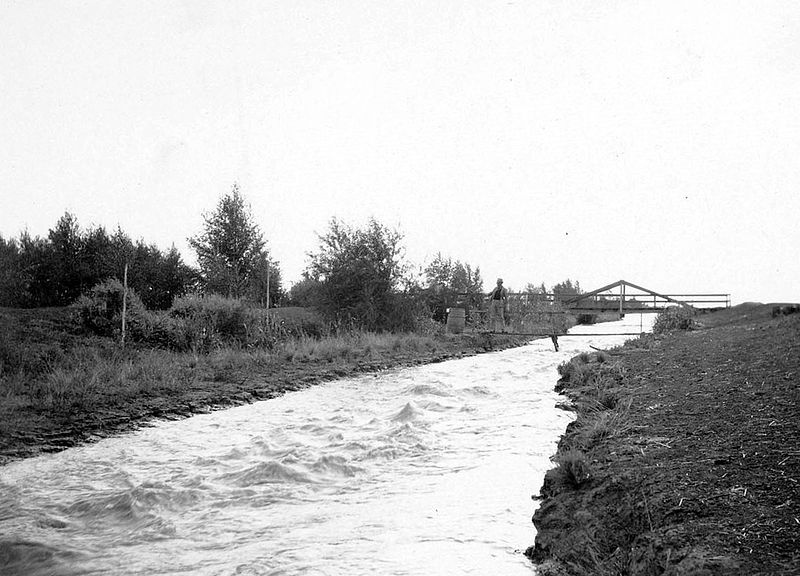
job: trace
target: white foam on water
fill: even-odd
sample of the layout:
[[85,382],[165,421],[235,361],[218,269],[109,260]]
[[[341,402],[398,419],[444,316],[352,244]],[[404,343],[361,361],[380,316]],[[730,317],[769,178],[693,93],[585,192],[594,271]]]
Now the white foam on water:
[[[548,339],[511,350],[318,385],[271,400],[169,422],[79,448],[14,463],[0,468],[0,562],[0,571],[30,574],[325,574],[530,574],[533,570],[521,551],[534,541],[532,494],[537,494],[559,437],[572,416],[554,407],[561,398],[553,392],[559,364],[592,345],[607,348],[623,342],[626,336],[563,337],[557,353]],[[620,322],[574,327],[574,333],[649,331],[653,318],[630,315]]]

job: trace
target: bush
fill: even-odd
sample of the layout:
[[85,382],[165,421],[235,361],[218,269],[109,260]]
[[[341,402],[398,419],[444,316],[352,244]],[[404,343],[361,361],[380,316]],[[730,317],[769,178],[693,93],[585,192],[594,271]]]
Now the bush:
[[272,348],[280,338],[285,338],[288,334],[278,319],[271,317],[267,309],[253,307],[239,299],[226,298],[218,295],[210,294],[205,296],[189,295],[176,299],[168,313],[168,317],[162,321],[158,332],[174,347],[181,349],[208,349],[226,345],[236,344],[249,348]]
[[[181,351],[194,350],[208,350],[225,345],[241,346],[247,348],[272,348],[279,339],[288,337],[289,331],[284,328],[280,319],[271,317],[268,310],[251,306],[242,300],[226,298],[216,295],[189,295],[177,298],[167,312],[147,311],[135,292],[128,290],[127,317],[128,336],[130,340]],[[117,280],[110,280],[94,287],[73,304],[73,309],[79,322],[85,329],[102,336],[118,336],[121,328],[121,319],[123,287]]]
[[[95,286],[86,294],[81,295],[73,304],[72,308],[81,326],[86,329],[96,334],[106,336],[114,336],[119,335],[121,331],[124,290],[122,283],[115,279],[110,279]],[[132,289],[128,289],[126,304],[127,309],[126,318],[126,326],[132,339],[145,339],[151,322],[150,314],[146,309],[140,298]]]
[[282,330],[286,332],[288,336],[297,337],[311,336],[312,337],[321,337],[329,334],[331,328],[323,319],[320,314],[309,308],[289,306],[287,307],[273,308],[269,310],[269,315],[274,324]]
[[653,326],[653,334],[662,334],[677,330],[689,330],[694,328],[695,323],[693,318],[694,314],[693,310],[684,306],[678,307],[668,307],[659,313]]

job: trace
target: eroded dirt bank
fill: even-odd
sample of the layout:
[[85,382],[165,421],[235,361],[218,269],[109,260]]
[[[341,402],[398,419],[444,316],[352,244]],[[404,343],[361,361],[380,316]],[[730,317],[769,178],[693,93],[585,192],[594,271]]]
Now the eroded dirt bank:
[[539,565],[540,574],[629,574],[633,575],[800,574],[800,412],[798,408],[800,373],[800,315],[772,317],[770,306],[744,305],[699,318],[700,327],[658,338],[648,337],[603,355],[583,356],[589,365],[572,371],[559,384],[576,405],[578,419],[568,427],[555,458],[559,465],[548,473],[542,491],[543,503],[532,518],[538,532],[535,545],[526,552]]
[[[235,352],[208,360],[161,350],[154,360],[148,356],[149,348],[129,350],[130,361],[111,363],[122,370],[127,362],[134,366],[133,376],[141,376],[142,371],[151,371],[150,380],[161,380],[161,372],[169,372],[171,384],[142,386],[136,379],[127,384],[124,377],[114,387],[97,381],[91,397],[82,403],[77,395],[69,405],[55,407],[34,395],[30,397],[12,394],[0,384],[0,464],[46,452],[53,452],[138,428],[156,419],[177,419],[214,410],[271,398],[321,382],[396,368],[436,362],[522,345],[531,339],[506,335],[463,334],[438,336],[426,339],[424,345],[405,346],[401,335],[395,347],[373,351],[357,349],[326,358],[304,357],[298,361],[275,353],[255,361]],[[116,346],[112,341],[76,334],[63,309],[7,310],[2,317],[0,368],[4,357],[19,356],[20,363],[35,356],[43,371],[59,376],[59,359],[77,349],[99,364],[109,355],[107,348]],[[35,373],[25,385],[37,386]],[[55,389],[64,396],[74,391]],[[181,377],[175,382],[173,371]]]

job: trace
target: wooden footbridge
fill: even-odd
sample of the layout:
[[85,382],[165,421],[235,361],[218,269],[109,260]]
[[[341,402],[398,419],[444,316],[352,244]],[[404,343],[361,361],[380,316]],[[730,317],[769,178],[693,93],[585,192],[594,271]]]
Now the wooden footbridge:
[[[558,350],[557,336],[566,335],[566,314],[577,315],[580,322],[593,324],[598,315],[614,314],[621,318],[627,313],[655,313],[676,305],[694,311],[708,311],[730,307],[730,294],[717,293],[665,294],[654,291],[624,280],[620,280],[589,292],[566,295],[555,293],[508,293],[508,315],[506,334],[536,337],[550,337]],[[473,319],[474,330],[489,334],[496,332],[489,329],[488,314],[487,310],[473,309],[468,312]],[[599,333],[574,334],[580,336],[619,335],[640,335],[626,332],[613,334]],[[459,295],[468,296],[474,302],[474,295]]]
[[618,281],[589,292],[564,298],[561,302],[567,310],[584,313],[617,311],[621,316],[627,312],[644,313],[661,311],[670,306],[675,305],[693,309],[714,309],[730,307],[730,294],[661,294],[624,280]]

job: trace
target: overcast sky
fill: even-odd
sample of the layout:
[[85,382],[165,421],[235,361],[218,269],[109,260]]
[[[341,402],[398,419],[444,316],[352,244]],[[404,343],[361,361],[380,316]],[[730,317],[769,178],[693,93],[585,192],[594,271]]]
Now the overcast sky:
[[67,209],[84,225],[102,224],[167,248],[174,243],[189,262],[195,261],[185,239],[201,230],[202,218],[237,181],[289,282],[297,279],[331,216],[360,226],[371,216],[404,232],[408,258],[421,265],[440,252],[481,267],[488,288],[499,274],[512,289],[576,278],[586,291],[622,278],[661,292],[730,292],[734,301],[800,301],[800,2],[484,1],[297,1],[267,2],[2,0],[0,12],[0,235],[15,236],[23,229],[44,236]]

